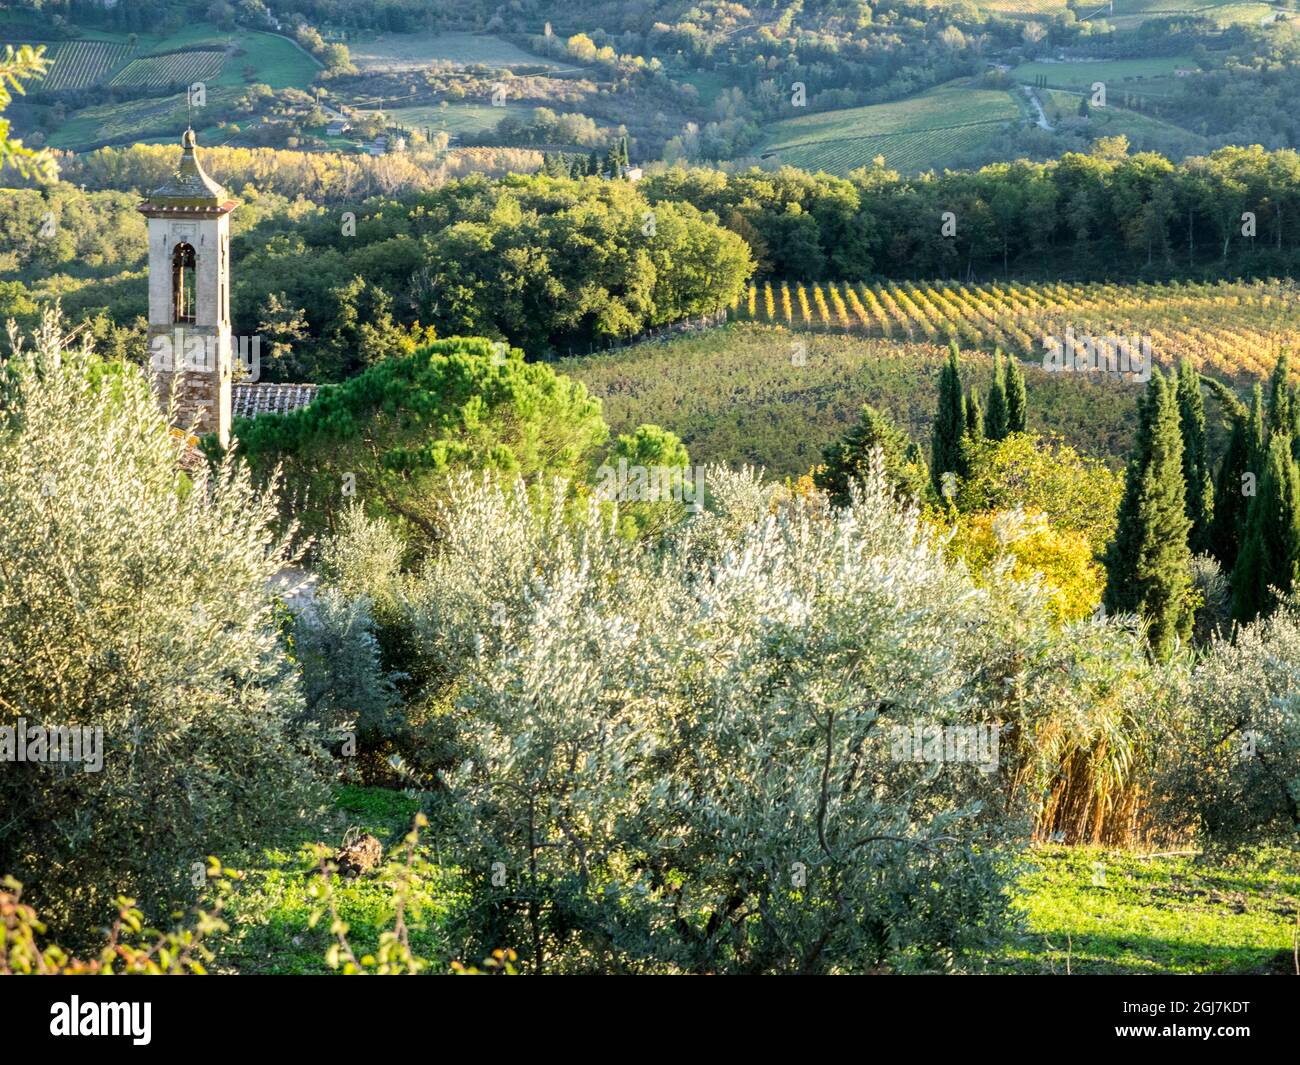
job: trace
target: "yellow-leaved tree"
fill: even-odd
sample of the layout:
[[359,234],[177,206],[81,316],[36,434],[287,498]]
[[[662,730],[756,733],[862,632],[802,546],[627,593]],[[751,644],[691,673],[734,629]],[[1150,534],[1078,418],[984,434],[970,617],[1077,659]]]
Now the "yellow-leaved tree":
[[1093,614],[1099,604],[1105,581],[1104,569],[1095,561],[1089,539],[1080,532],[1053,527],[1042,510],[1016,510],[990,511],[960,516],[949,547],[950,553],[965,560],[978,581],[1004,556],[1011,559],[1010,575],[1016,580],[1028,581],[1039,575],[1049,600],[1049,611],[1061,622],[1079,621]]

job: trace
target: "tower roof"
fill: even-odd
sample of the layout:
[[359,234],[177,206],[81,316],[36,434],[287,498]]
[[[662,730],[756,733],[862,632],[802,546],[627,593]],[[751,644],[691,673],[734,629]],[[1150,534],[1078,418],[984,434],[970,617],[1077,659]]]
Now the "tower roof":
[[177,169],[163,186],[151,192],[139,209],[148,215],[197,214],[222,214],[234,209],[238,205],[221,185],[211,178],[203,169],[198,157],[196,138],[192,128],[187,128],[181,139],[182,153]]

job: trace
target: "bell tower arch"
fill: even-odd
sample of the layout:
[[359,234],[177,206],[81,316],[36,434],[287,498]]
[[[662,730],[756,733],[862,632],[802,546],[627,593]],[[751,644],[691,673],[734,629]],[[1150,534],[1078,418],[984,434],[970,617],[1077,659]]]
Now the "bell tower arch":
[[138,208],[148,220],[148,260],[149,290],[148,339],[156,388],[165,410],[173,410],[178,428],[216,434],[224,447],[229,444],[231,417],[232,345],[229,311],[230,257],[229,248],[230,214],[239,204],[201,168],[194,131],[187,128],[182,138],[182,155],[177,169],[166,184],[152,192]]

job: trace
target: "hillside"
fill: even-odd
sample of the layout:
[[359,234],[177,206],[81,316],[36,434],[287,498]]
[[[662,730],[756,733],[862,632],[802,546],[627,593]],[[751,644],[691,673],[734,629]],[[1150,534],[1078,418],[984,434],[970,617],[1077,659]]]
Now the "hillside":
[[907,174],[946,166],[970,155],[1022,114],[1013,97],[1005,91],[976,88],[967,81],[950,83],[898,102],[805,115],[776,122],[758,152],[763,162],[843,175],[856,168],[870,165],[875,157],[883,157],[887,167]]
[[[769,326],[740,324],[668,341],[640,344],[616,353],[560,362],[558,368],[582,381],[602,402],[605,417],[615,432],[628,432],[641,423],[658,423],[680,435],[694,461],[756,464],[776,478],[801,475],[822,461],[822,448],[849,430],[864,402],[885,410],[914,438],[928,446],[940,371],[948,356],[945,345],[830,334],[812,334]],[[1076,375],[1051,374],[1026,364],[1032,429],[1060,435],[1079,450],[1119,466],[1132,441],[1137,385]],[[962,352],[973,384],[987,389],[992,360],[986,352]]]
[[951,337],[975,346],[998,347],[1032,361],[1042,358],[1048,339],[1064,336],[1067,328],[1079,337],[1147,337],[1154,362],[1169,367],[1183,356],[1205,372],[1240,382],[1266,375],[1282,351],[1300,346],[1300,305],[1296,283],[1287,279],[1254,282],[1172,283],[1126,285],[1107,283],[995,283],[968,286],[951,282],[886,284],[786,283],[751,285],[730,310],[736,320],[778,323],[797,330],[831,330],[887,337],[943,341]]

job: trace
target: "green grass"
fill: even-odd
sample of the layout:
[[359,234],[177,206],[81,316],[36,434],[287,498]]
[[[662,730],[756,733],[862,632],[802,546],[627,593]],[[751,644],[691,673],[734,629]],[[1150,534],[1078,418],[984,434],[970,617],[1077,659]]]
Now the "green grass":
[[1162,56],[1138,59],[1088,61],[1084,62],[1032,62],[1019,65],[1010,72],[1021,83],[1032,84],[1040,77],[1046,77],[1048,87],[1078,91],[1090,90],[1095,82],[1105,83],[1108,96],[1115,98],[1127,92],[1148,95],[1169,95],[1180,81],[1173,73],[1179,69],[1198,69],[1191,56]]
[[908,173],[949,165],[996,135],[1009,122],[1022,117],[1021,107],[1006,91],[975,88],[962,81],[938,87],[914,97],[891,103],[803,115],[773,123],[770,135],[758,153],[774,162],[842,175],[883,155],[887,166]]
[[[86,150],[105,144],[153,140],[168,140],[178,136],[185,127],[189,114],[184,94],[174,94],[163,97],[92,106],[73,113],[72,117],[49,136],[50,147]],[[209,88],[208,107],[227,104],[238,95],[238,90],[231,88]],[[195,126],[201,125],[201,116],[195,115]],[[209,138],[204,143],[216,143]]]
[[207,82],[216,78],[221,71],[225,58],[225,52],[213,50],[188,50],[167,55],[138,58],[131,61],[112,78],[111,84],[125,86],[169,86],[174,84],[189,85],[197,81]]
[[414,129],[431,128],[435,131],[444,130],[452,134],[472,134],[493,128],[505,116],[527,117],[533,112],[533,106],[508,103],[499,108],[490,104],[450,103],[445,111],[436,106],[421,106],[387,109],[383,112],[391,124]]
[[1096,20],[1103,20],[1119,29],[1131,28],[1149,19],[1191,14],[1210,19],[1221,27],[1236,24],[1259,25],[1265,18],[1270,18],[1279,10],[1270,4],[1235,0],[1212,0],[1208,3],[1201,0],[1180,3],[1175,0],[1115,0],[1113,13],[1103,11],[1095,16]]
[[[1207,152],[1211,146],[1207,139],[1175,124],[1115,105],[1119,100],[1110,96],[1111,103],[1104,108],[1091,108],[1087,127],[1093,137],[1124,135],[1128,138],[1133,150],[1151,150],[1175,158]],[[1039,91],[1038,95],[1050,122],[1055,125],[1064,119],[1078,118],[1079,95],[1056,90]]]
[[[134,56],[141,57],[199,46],[218,46],[231,49],[219,75],[208,84],[231,86],[248,84],[243,73],[245,67],[253,68],[251,81],[266,84],[275,89],[308,87],[321,67],[287,38],[274,34],[244,29],[226,32],[210,24],[196,23],[167,36],[139,33]],[[88,31],[84,38],[127,44],[128,34],[102,31]]]
[[1030,851],[1033,867],[1019,878],[1015,907],[1025,916],[1026,932],[991,960],[991,971],[1017,973],[1139,974],[1168,973],[1295,974],[1296,919],[1300,906],[1300,853],[1276,850],[1230,860],[1207,860],[1185,855],[1145,858],[1132,854],[1081,848],[1049,847]]
[[[258,853],[226,860],[227,865],[242,871],[222,915],[232,930],[221,937],[213,972],[275,974],[323,974],[331,971],[323,958],[331,942],[328,916],[311,928],[311,915],[319,903],[313,892],[320,887],[318,863],[311,853],[312,844],[322,844],[335,851],[349,828],[373,834],[383,844],[386,858],[399,861],[401,843],[420,804],[402,793],[377,788],[343,787],[336,796],[335,809],[317,825]],[[419,878],[409,902],[407,914],[414,953],[434,962],[433,972],[444,971],[450,959],[444,923],[459,899],[453,871],[435,865]],[[383,874],[371,873],[352,879],[335,880],[335,897],[340,917],[349,925],[349,940],[357,956],[374,951],[380,933],[391,928],[392,888]],[[434,855],[424,841],[420,847],[425,859]]]
[[566,61],[551,59],[526,52],[508,42],[493,36],[467,33],[382,34],[371,36],[359,36],[347,42],[353,62],[362,70],[401,70],[421,68],[439,60],[451,62],[462,66],[481,65],[497,68],[515,66],[541,66],[558,67],[572,65]]
[[699,95],[700,101],[706,105],[711,104],[729,84],[721,75],[713,71],[692,71],[677,77],[677,81],[692,85]]
[[[1082,847],[1034,847],[1011,892],[1012,906],[1021,919],[1021,930],[983,959],[985,971],[996,974],[1129,974],[1292,973],[1300,893],[1300,852],[1279,850],[1261,851],[1231,859],[1201,859],[1191,855],[1146,856]],[[392,858],[419,804],[399,791],[352,786],[339,789],[334,806],[318,823],[279,844],[225,863],[242,871],[223,913],[232,930],[220,938],[214,973],[313,974],[330,972],[323,958],[330,944],[327,918],[310,927],[320,880],[309,847],[316,842],[335,850],[349,827],[376,835]],[[446,929],[453,914],[470,901],[457,884],[455,871],[438,863],[432,830],[425,830],[422,847],[433,864],[418,878],[408,916],[414,950],[432,961],[431,972],[444,971],[452,956]],[[382,873],[335,882],[339,915],[350,926],[349,939],[358,955],[373,949],[381,932],[391,926],[392,891]]]
[[[886,409],[922,446],[928,446],[939,372],[947,357],[946,347],[841,334],[793,332],[777,325],[735,324],[662,343],[647,343],[610,354],[564,360],[557,369],[584,382],[603,403],[604,416],[615,433],[629,432],[642,423],[657,423],[681,436],[694,462],[751,463],[777,477],[800,475],[821,461],[822,448],[851,428],[864,402]],[[1026,362],[1031,428],[1059,433],[1084,452],[1118,464],[1131,445],[1136,395],[1140,386],[1049,373]],[[987,388],[992,359],[986,353],[968,352],[963,357],[969,379],[980,391]],[[793,366],[792,344],[806,343],[806,365]]]

